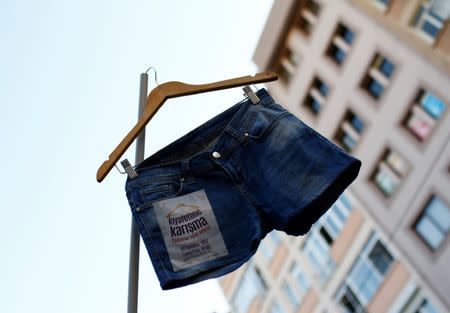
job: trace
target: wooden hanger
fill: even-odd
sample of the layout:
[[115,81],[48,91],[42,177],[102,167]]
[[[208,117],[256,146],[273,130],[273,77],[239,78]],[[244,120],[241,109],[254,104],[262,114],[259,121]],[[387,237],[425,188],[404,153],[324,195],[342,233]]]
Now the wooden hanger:
[[252,84],[273,81],[279,79],[276,74],[269,72],[264,72],[251,76],[247,76],[230,79],[207,84],[195,85],[173,81],[164,83],[154,88],[150,93],[147,98],[144,110],[141,117],[133,128],[114,150],[109,156],[108,160],[104,161],[97,171],[97,181],[101,182],[106,176],[124,153],[167,99],[207,92],[237,87]]

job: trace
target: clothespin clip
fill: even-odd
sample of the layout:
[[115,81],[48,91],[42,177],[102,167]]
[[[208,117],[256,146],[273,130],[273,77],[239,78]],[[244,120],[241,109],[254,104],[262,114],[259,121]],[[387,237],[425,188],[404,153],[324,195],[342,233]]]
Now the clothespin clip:
[[115,165],[114,165],[121,174],[127,174],[130,179],[134,179],[134,178],[138,177],[138,175],[127,159],[123,159],[125,160],[121,161],[121,165],[122,165],[125,171],[125,172],[120,171],[120,169]]
[[125,160],[121,161],[121,164],[125,170],[128,175],[130,179],[136,178],[138,175],[137,173],[131,165],[127,159],[123,159]]
[[243,91],[244,91],[246,97],[250,99],[251,102],[255,105],[259,103],[260,101],[260,100],[257,96],[253,91],[250,86],[247,85],[243,87]]

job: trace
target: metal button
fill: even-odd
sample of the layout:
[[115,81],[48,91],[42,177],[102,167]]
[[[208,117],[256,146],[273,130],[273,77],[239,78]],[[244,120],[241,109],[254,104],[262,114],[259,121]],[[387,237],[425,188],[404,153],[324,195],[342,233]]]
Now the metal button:
[[136,212],[140,212],[141,210],[140,206],[139,208],[138,206],[136,209]]
[[221,156],[222,155],[218,152],[216,151],[215,150],[212,154],[213,157],[217,159],[219,159]]
[[247,133],[245,133],[244,136],[247,137],[250,135]]

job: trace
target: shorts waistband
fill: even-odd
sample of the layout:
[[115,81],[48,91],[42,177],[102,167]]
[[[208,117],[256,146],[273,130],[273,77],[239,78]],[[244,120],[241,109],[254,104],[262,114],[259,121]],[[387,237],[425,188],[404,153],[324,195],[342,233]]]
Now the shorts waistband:
[[[137,173],[154,168],[168,166],[173,168],[176,164],[173,163],[179,163],[180,169],[185,169],[189,162],[185,159],[195,155],[197,153],[206,149],[209,142],[214,138],[218,138],[217,144],[222,146],[221,139],[224,133],[231,135],[238,143],[245,141],[245,133],[251,126],[257,114],[258,106],[268,106],[275,102],[265,89],[261,89],[255,92],[260,100],[258,104],[254,105],[249,99],[245,99],[201,125],[157,152],[135,166]],[[222,153],[226,154],[226,152],[234,147],[228,145],[225,151],[222,148]],[[183,165],[180,163],[184,160]]]

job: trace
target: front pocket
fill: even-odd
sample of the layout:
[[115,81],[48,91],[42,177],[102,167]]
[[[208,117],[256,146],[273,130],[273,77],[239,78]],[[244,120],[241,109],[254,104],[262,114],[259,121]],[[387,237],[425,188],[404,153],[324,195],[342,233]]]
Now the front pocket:
[[263,140],[266,136],[270,134],[271,130],[285,117],[290,114],[287,112],[283,112],[278,115],[274,117],[270,116],[266,116],[260,112],[259,113],[252,126],[248,132],[248,137],[252,138],[255,141],[259,141]]
[[176,180],[163,182],[150,182],[143,185],[135,186],[136,190],[137,197],[136,201],[136,205],[148,207],[148,204],[151,204],[153,202],[177,196],[179,194],[180,194],[183,188],[183,183],[181,179],[177,181]]
[[139,192],[143,198],[144,198],[150,195],[152,196],[156,196],[159,194],[164,194],[173,192],[174,188],[172,184],[165,184],[165,185],[145,187],[139,191]]

